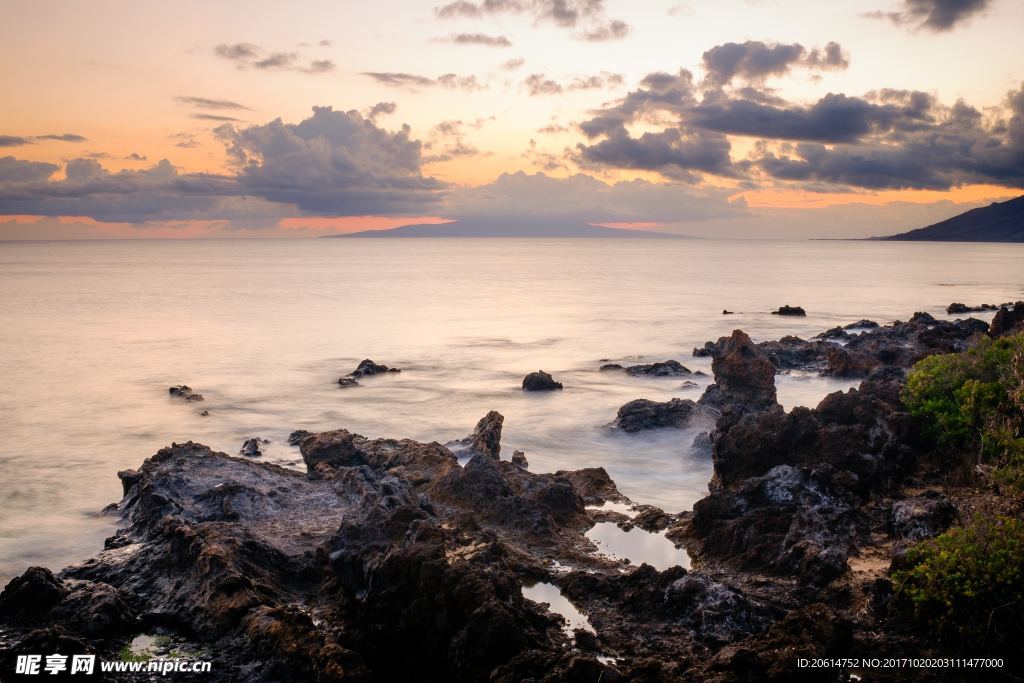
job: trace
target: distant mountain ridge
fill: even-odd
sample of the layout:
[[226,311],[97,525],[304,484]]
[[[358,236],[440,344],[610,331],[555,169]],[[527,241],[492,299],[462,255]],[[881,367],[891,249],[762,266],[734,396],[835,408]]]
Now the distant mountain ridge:
[[528,225],[523,222],[509,222],[457,221],[452,223],[411,225],[388,229],[359,231],[359,232],[325,235],[326,238],[413,238],[446,237],[555,238],[628,238],[695,239],[687,236],[650,231],[600,227],[584,224],[564,224],[560,225],[540,224]]
[[909,241],[951,241],[974,242],[1006,242],[1019,243],[1024,242],[1024,195],[1004,202],[993,203],[988,206],[976,208],[935,224],[903,233],[872,239]]

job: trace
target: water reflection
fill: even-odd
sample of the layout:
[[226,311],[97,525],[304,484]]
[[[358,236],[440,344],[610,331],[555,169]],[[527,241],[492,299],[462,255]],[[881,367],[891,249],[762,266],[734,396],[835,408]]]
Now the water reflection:
[[663,532],[648,532],[638,527],[625,531],[612,522],[599,522],[586,533],[587,538],[596,543],[601,553],[614,559],[628,559],[635,567],[645,562],[661,572],[674,566],[690,568],[690,559],[685,550],[676,548]]
[[522,593],[526,598],[539,604],[547,603],[551,612],[556,613],[563,617],[566,622],[565,631],[570,634],[578,628],[592,633],[596,633],[588,619],[563,595],[558,587],[552,584],[544,582],[538,582],[531,585],[522,585]]

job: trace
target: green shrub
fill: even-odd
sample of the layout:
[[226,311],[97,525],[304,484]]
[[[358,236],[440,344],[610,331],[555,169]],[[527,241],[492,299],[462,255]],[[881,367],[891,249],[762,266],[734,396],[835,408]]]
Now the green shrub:
[[964,646],[992,651],[1020,640],[1024,615],[1024,521],[1006,517],[987,518],[978,516],[966,527],[953,528],[933,539],[922,542],[909,550],[904,565],[908,568],[894,572],[893,581],[899,597],[910,601],[914,615],[921,625],[946,643],[960,643]]
[[996,480],[1018,486],[1024,483],[1024,439],[1021,434],[1024,423],[1024,334],[993,340],[984,337],[975,347],[961,353],[928,357],[917,363],[909,373],[903,399],[912,414],[922,419],[925,432],[945,451],[957,453],[969,452],[977,455],[981,461],[996,465]]

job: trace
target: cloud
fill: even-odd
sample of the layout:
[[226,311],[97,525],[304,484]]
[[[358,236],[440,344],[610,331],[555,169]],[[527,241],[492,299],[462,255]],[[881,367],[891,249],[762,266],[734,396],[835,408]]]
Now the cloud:
[[20,160],[10,156],[0,158],[0,183],[18,183],[43,181],[59,170],[59,166],[49,163]]
[[562,93],[564,89],[558,82],[547,78],[544,74],[532,74],[525,79],[522,84],[527,90],[530,96],[549,95],[553,95]]
[[202,109],[219,110],[249,110],[249,108],[239,103],[230,100],[209,98],[193,96],[177,96],[175,99],[178,103],[197,107]]
[[542,74],[533,74],[527,77],[522,83],[530,96],[556,95],[568,91],[590,90],[620,87],[624,82],[624,77],[620,74],[615,74],[607,72],[601,72],[600,74],[587,77],[578,77],[564,85]]
[[238,122],[242,120],[232,116],[204,113],[195,113],[190,116],[194,119],[221,122]]
[[440,87],[448,89],[456,89],[470,92],[486,89],[484,85],[480,84],[475,76],[462,76],[452,73],[444,74],[434,79],[420,75],[397,72],[363,72],[362,75],[369,77],[382,84],[387,86],[407,89],[415,91],[421,88],[427,88]]
[[891,12],[873,11],[861,15],[868,18],[887,19],[900,26],[911,25],[916,29],[923,29],[935,32],[949,31],[964,23],[970,18],[981,13],[991,6],[991,0],[903,0],[903,11]]
[[49,180],[59,166],[7,157],[0,159],[0,215],[86,216],[99,221],[134,223],[174,220],[228,220],[247,225],[272,224],[280,217],[299,214],[354,215],[418,213],[423,207],[435,207],[445,195],[446,185],[422,174],[422,143],[411,138],[408,126],[395,131],[384,130],[355,111],[344,112],[317,106],[310,117],[291,125],[278,119],[266,124],[243,127],[225,124],[215,132],[225,144],[236,171],[232,174],[183,173],[166,160],[142,170],[107,171],[95,158],[76,158],[66,162],[64,180]]
[[235,63],[237,68],[242,69],[252,68],[263,71],[295,71],[311,74],[319,74],[331,71],[336,67],[332,61],[324,59],[312,60],[305,66],[301,64],[301,58],[299,54],[294,52],[273,52],[266,54],[260,46],[249,43],[238,43],[233,45],[225,44],[217,45],[214,49],[215,55]]
[[135,161],[147,161],[147,156],[132,152],[130,155],[128,155],[127,159]]
[[258,58],[261,51],[261,47],[247,43],[238,43],[233,45],[223,44],[217,45],[214,49],[215,55],[225,59],[244,63]]
[[422,143],[412,139],[407,126],[394,133],[381,129],[355,111],[343,112],[327,107],[315,107],[312,116],[297,124],[286,124],[279,119],[265,125],[242,128],[224,126],[217,130],[239,171],[235,181],[248,193],[273,202],[293,204],[303,211],[336,215],[356,215],[420,210],[435,203],[445,185],[422,174]]
[[511,41],[506,36],[492,36],[480,33],[462,33],[460,34],[454,34],[447,39],[442,39],[450,43],[462,45],[479,45],[493,47],[512,47]]
[[87,141],[87,138],[77,134],[66,133],[62,134],[50,134],[37,136],[36,139],[41,140],[60,141],[78,143]]
[[575,27],[581,19],[600,16],[604,11],[603,0],[484,0],[479,3],[458,0],[434,9],[436,16],[443,19],[458,18],[478,18],[500,14],[529,14],[538,22],[549,21],[560,26]]
[[719,189],[700,190],[680,183],[655,183],[639,180],[608,184],[584,174],[577,174],[564,178],[556,178],[543,173],[530,174],[519,172],[503,174],[491,183],[473,188],[463,188],[453,192],[446,203],[445,214],[454,218],[524,225],[603,223],[608,222],[650,222],[671,225],[741,216],[748,212],[743,202],[730,202],[728,198],[733,192]]
[[378,117],[393,114],[397,109],[397,105],[393,102],[378,102],[370,108],[364,113],[364,117],[370,120],[374,120]]
[[22,136],[0,135],[0,147],[9,147],[33,144],[39,141],[56,141],[78,143],[87,141],[86,137],[77,134],[66,133],[62,134],[48,134],[36,136]]
[[6,135],[0,135],[0,147],[7,147],[20,146],[30,144],[32,144],[32,139],[27,137]]
[[584,32],[578,35],[579,39],[589,42],[605,42],[624,39],[628,34],[631,29],[626,23],[620,20],[612,20],[606,24]]
[[477,156],[482,154],[479,149],[465,140],[465,128],[469,127],[478,130],[489,120],[481,118],[469,123],[459,120],[445,120],[438,124],[432,129],[429,140],[424,144],[425,148],[431,150],[432,154],[424,158],[424,163],[438,163],[462,157]]
[[815,48],[808,53],[805,47],[799,43],[785,44],[773,43],[769,44],[759,41],[747,41],[743,43],[727,43],[713,47],[703,53],[703,65],[706,73],[705,80],[712,87],[721,87],[730,83],[737,77],[750,81],[762,81],[768,77],[783,75],[796,66],[819,70],[847,68],[850,61],[838,43],[830,42],[823,48]]
[[511,71],[516,70],[520,68],[524,65],[525,61],[523,58],[515,58],[507,61],[502,64],[501,67],[504,70]]
[[457,0],[435,8],[435,15],[441,19],[471,18],[476,19],[505,14],[528,15],[538,24],[548,23],[565,28],[575,28],[584,24],[586,29],[576,35],[578,39],[598,42],[620,39],[629,33],[629,26],[621,20],[606,20],[604,0],[486,0],[476,3],[465,0]]
[[[591,142],[577,146],[576,160],[579,165],[655,171],[681,181],[697,181],[701,172],[735,178],[751,183],[794,183],[810,189],[946,189],[972,183],[989,183],[1010,187],[1024,187],[1024,86],[1009,93],[1002,106],[985,113],[961,101],[947,107],[925,92],[884,89],[857,96],[830,93],[810,104],[793,103],[755,88],[706,91],[700,100],[691,74],[684,70],[677,74],[653,73],[644,78],[638,88],[616,102],[596,111],[578,127]],[[729,136],[745,136],[758,141],[747,159],[732,160]],[[641,122],[656,129],[633,135],[630,126]],[[779,69],[787,60],[777,59],[772,67],[760,66],[757,74]],[[736,73],[730,66],[720,73]],[[819,58],[828,59],[827,49]]]

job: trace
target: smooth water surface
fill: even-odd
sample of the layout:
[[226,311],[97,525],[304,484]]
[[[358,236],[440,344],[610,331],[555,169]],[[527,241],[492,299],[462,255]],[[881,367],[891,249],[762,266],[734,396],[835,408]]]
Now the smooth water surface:
[[[35,563],[58,568],[96,553],[115,522],[98,511],[122,495],[116,470],[139,467],[144,458],[173,441],[195,440],[232,454],[251,435],[269,439],[263,460],[301,467],[297,450],[284,443],[289,432],[344,427],[366,435],[445,441],[463,436],[491,408],[506,415],[502,456],[522,448],[533,472],[604,466],[629,498],[674,512],[688,508],[705,493],[711,464],[689,448],[698,428],[627,435],[603,430],[621,404],[635,398],[697,398],[710,377],[685,390],[680,378],[649,379],[596,370],[604,362],[646,362],[675,358],[694,370],[709,372],[709,360],[690,358],[691,349],[740,327],[758,341],[794,334],[806,337],[866,317],[885,323],[923,309],[939,316],[951,301],[996,303],[1024,297],[1024,246],[869,242],[758,242],[679,240],[330,239],[324,240],[148,241],[0,243],[0,372],[6,389],[0,396],[0,581]],[[824,394],[853,383],[786,375],[777,382],[783,405],[815,405]],[[341,389],[334,382],[364,358],[399,367],[403,373],[366,379],[361,388]],[[523,375],[541,368],[566,384],[562,392],[525,395],[519,388]],[[187,383],[207,400],[191,405],[167,395],[168,385]],[[802,305],[810,314],[805,318],[778,317],[767,313],[783,304]]]

